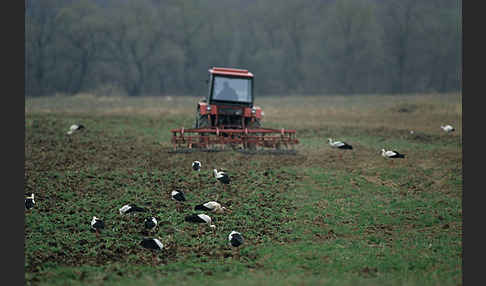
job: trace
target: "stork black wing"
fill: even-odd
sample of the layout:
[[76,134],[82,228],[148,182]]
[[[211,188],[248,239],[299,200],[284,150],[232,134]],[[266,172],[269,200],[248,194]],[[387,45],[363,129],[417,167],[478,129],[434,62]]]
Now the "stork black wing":
[[230,182],[230,177],[225,173],[219,178],[218,179],[219,181],[224,184],[229,184]]
[[25,199],[25,207],[26,209],[30,209],[34,207],[34,203],[32,199]]
[[126,211],[126,213],[141,212],[146,212],[146,209],[143,208],[135,205],[131,205],[129,210]]
[[186,197],[185,196],[182,192],[179,192],[172,197],[178,201],[186,201]]
[[141,246],[148,249],[159,250],[160,248],[157,243],[156,243],[154,239],[148,239],[144,238],[140,243]]
[[105,225],[103,221],[99,220],[97,220],[93,225],[94,228],[99,229],[104,229],[105,227]]
[[145,228],[150,229],[154,228],[156,225],[152,220],[151,218],[147,218],[145,221],[144,226],[145,224]]
[[405,158],[405,155],[393,150],[393,152],[397,153],[393,156],[390,158]]
[[345,143],[344,145],[337,147],[340,149],[346,149],[350,150],[354,148],[350,145]]
[[189,215],[185,217],[185,221],[187,222],[200,223],[206,223],[206,221],[201,218],[196,214],[191,214],[193,215]]
[[204,206],[204,204],[199,204],[201,205],[196,205],[194,209],[194,210],[205,211],[210,211],[212,210]]

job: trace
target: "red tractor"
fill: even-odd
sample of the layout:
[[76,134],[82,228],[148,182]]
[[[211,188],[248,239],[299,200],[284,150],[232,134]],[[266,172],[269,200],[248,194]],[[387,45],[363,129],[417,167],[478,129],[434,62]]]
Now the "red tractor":
[[261,123],[263,112],[260,107],[254,105],[253,74],[247,70],[243,69],[213,67],[209,72],[209,89],[208,96],[197,104],[196,117],[194,128],[188,129],[183,128],[170,130],[173,134],[172,141],[175,151],[202,150],[224,150],[226,145],[236,150],[251,151],[266,149],[294,152],[293,146],[299,142],[295,137],[296,130],[262,128]]

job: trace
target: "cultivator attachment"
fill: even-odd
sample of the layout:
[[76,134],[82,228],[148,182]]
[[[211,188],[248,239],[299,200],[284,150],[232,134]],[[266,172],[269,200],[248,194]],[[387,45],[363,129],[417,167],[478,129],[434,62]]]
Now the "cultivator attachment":
[[204,151],[209,152],[230,150],[234,150],[245,153],[295,154],[294,145],[300,142],[295,138],[296,132],[295,130],[261,128],[255,129],[231,129],[209,128],[200,128],[186,129],[182,128],[170,130],[173,134],[172,140],[173,146],[173,153],[199,152]]

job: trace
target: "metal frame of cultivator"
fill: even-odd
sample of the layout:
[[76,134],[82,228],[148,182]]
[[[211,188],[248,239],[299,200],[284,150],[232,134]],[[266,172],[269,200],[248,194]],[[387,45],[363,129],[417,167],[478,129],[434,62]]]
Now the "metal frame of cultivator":
[[172,152],[181,153],[199,151],[205,151],[209,152],[214,151],[234,150],[245,153],[261,153],[284,154],[295,154],[294,145],[300,143],[296,138],[296,130],[262,128],[250,129],[224,129],[214,127],[210,128],[176,129],[170,130],[173,134],[172,140],[173,148]]

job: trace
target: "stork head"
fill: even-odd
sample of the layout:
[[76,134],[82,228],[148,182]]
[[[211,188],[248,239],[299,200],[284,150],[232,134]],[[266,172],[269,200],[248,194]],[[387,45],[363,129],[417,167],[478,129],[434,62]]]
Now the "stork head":
[[331,143],[332,143],[332,139],[330,138],[328,138],[328,142]]
[[210,224],[209,227],[213,229],[217,228],[216,227],[214,224]]
[[222,210],[226,213],[232,213],[231,209],[228,209],[224,207],[222,207]]
[[215,211],[213,212],[220,214],[225,212],[226,210],[226,208],[224,207],[216,207]]
[[214,176],[216,177],[217,175],[217,171],[218,173],[217,169],[213,169]]

